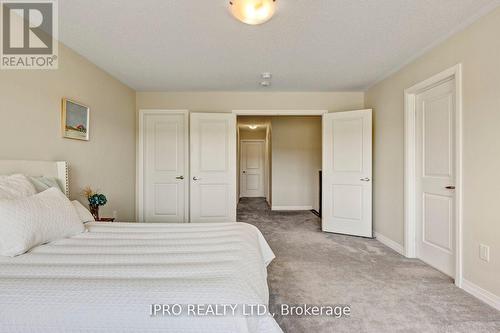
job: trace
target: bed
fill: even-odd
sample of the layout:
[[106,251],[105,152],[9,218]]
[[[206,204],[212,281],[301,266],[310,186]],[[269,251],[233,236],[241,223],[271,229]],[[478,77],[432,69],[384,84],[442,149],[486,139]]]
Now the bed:
[[[244,223],[179,224],[114,223],[95,222],[86,224],[87,232],[35,247],[27,253],[13,258],[0,256],[0,332],[139,332],[282,332],[270,313],[249,316],[248,305],[267,305],[269,299],[266,267],[275,256],[258,229]],[[63,188],[67,188],[67,166],[47,161],[53,165],[51,174],[64,181]],[[183,307],[182,313],[152,312],[159,305],[164,309],[176,305]],[[12,169],[16,163],[9,161],[9,172],[4,161],[0,161],[0,173],[24,172]],[[198,309],[204,306],[222,310],[216,314]],[[24,173],[33,173],[30,167],[25,166]],[[186,312],[193,305],[197,306],[197,311]],[[223,305],[232,305],[223,312]]]

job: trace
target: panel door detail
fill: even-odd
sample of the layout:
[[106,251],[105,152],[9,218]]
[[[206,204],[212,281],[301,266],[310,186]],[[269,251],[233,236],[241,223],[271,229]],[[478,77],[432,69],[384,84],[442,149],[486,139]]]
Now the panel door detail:
[[416,211],[417,239],[416,243],[417,257],[453,278],[455,274],[455,188],[455,85],[454,80],[449,80],[434,87],[416,96],[416,115],[417,119],[416,148],[416,194]]
[[372,237],[372,110],[367,110],[332,113],[323,115],[323,200],[322,204],[323,210],[322,227],[323,231],[367,237]]
[[143,138],[143,192],[142,211],[139,217],[143,222],[173,222],[178,223],[187,221],[186,210],[186,198],[187,192],[186,179],[187,175],[186,150],[186,118],[185,114],[163,112],[147,113],[143,115],[141,134]]
[[236,222],[236,118],[235,114],[215,113],[192,113],[190,124],[190,157],[191,168],[190,191],[190,210],[191,222]]
[[241,156],[240,163],[240,185],[241,197],[265,197],[265,188],[264,190],[265,182],[264,167],[265,141],[241,141],[241,148],[240,152]]

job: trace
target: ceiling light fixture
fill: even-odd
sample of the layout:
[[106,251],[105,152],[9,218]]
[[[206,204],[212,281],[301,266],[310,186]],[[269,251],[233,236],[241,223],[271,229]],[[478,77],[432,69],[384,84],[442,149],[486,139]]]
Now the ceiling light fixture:
[[230,10],[233,16],[240,21],[247,24],[251,25],[255,25],[262,24],[266,22],[271,19],[275,12],[276,8],[276,0],[229,0]]
[[256,128],[259,126],[256,125],[249,125],[248,127],[252,130],[258,129]]
[[262,87],[269,87],[271,84],[271,82],[269,81],[261,81],[260,84]]

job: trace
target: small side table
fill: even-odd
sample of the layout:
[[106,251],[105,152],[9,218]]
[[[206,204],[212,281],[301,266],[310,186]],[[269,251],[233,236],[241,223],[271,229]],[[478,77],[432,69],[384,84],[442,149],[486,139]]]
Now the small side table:
[[115,218],[100,218],[98,219],[94,220],[97,222],[114,222],[115,220]]

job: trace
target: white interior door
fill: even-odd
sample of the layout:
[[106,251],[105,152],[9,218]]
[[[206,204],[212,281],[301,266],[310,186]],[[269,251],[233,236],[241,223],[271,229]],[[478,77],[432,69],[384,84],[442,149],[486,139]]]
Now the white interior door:
[[188,183],[187,150],[187,111],[146,111],[141,113],[140,135],[141,153],[139,158],[143,160],[139,162],[141,172],[139,202],[139,220],[145,222],[187,222]]
[[416,115],[417,119],[416,148],[416,212],[417,238],[416,245],[417,257],[453,278],[455,274],[455,195],[454,191],[455,186],[455,80],[449,80],[421,93],[416,96]]
[[322,214],[322,231],[367,237],[372,237],[372,110],[362,110],[345,112],[331,113],[323,115],[323,191]]
[[236,118],[235,114],[217,113],[191,113],[190,129],[191,161],[191,173],[190,210],[191,222],[236,222]]
[[240,147],[240,197],[265,197],[265,171],[264,167],[265,141],[240,140]]

